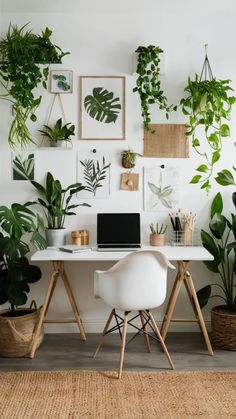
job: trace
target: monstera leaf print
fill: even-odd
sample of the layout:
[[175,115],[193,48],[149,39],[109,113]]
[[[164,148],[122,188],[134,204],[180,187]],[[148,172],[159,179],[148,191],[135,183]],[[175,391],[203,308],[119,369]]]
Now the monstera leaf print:
[[121,109],[120,98],[118,97],[114,98],[114,93],[109,91],[102,87],[97,87],[93,89],[92,95],[87,95],[84,100],[84,106],[86,111],[91,118],[95,119],[100,122],[104,123],[108,123],[115,122]]

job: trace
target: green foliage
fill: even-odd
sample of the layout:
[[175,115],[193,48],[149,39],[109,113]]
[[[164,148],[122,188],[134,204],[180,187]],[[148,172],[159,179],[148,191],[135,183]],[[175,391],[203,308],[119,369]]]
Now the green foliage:
[[149,109],[151,104],[156,104],[160,110],[164,110],[167,120],[170,112],[177,109],[177,106],[172,105],[168,105],[167,98],[162,90],[160,81],[159,77],[160,73],[160,60],[159,55],[164,51],[158,46],[150,45],[146,47],[140,45],[135,52],[138,53],[138,60],[137,67],[136,71],[138,75],[136,82],[136,86],[133,90],[133,92],[137,92],[139,94],[141,103],[141,113],[145,129],[154,132],[149,125],[151,122],[150,112]]
[[80,161],[80,162],[84,168],[84,178],[86,185],[86,190],[90,192],[95,196],[98,188],[101,188],[103,182],[106,178],[106,172],[107,170],[110,166],[110,164],[106,164],[104,155],[102,161],[102,165],[100,165],[99,161],[95,162],[95,161],[91,159],[87,159],[83,161]]
[[[230,118],[232,107],[236,101],[236,97],[229,94],[234,90],[230,86],[230,80],[217,80],[214,78],[211,80],[200,80],[196,73],[195,80],[188,79],[188,84],[185,89],[188,95],[186,98],[181,99],[180,103],[184,114],[188,116],[188,122],[186,134],[192,138],[192,146],[197,153],[205,159],[205,163],[200,165],[196,170],[199,174],[195,175],[190,182],[194,184],[201,184],[201,189],[205,189],[208,194],[211,188],[210,180],[213,174],[214,166],[221,157],[222,140],[230,136],[230,129],[227,122]],[[200,140],[201,135],[200,128],[204,129],[205,136],[205,140]]]
[[29,154],[27,158],[24,159],[19,153],[18,155],[16,155],[13,161],[13,179],[16,180],[33,180],[34,176],[34,154]]
[[30,210],[22,205],[15,203],[9,208],[5,206],[0,206],[0,225],[3,233],[0,233],[0,305],[9,302],[11,305],[11,309],[14,310],[16,305],[22,305],[26,303],[27,299],[27,294],[30,289],[28,284],[38,281],[41,277],[41,270],[36,266],[30,265],[25,255],[30,251],[29,247],[31,243],[37,248],[42,249],[46,247],[46,242],[40,231],[43,227],[43,222],[39,215],[34,213]]
[[54,74],[53,77],[53,79],[57,81],[57,84],[58,88],[66,92],[66,91],[70,90],[70,86],[67,82],[66,80],[66,76],[61,74],[62,75],[58,75]]
[[[234,207],[234,213],[232,213],[230,218],[226,218],[222,213],[223,209],[223,201],[220,193],[217,194],[214,199],[211,206],[211,216],[209,225],[210,233],[203,230],[201,230],[201,237],[203,245],[214,257],[214,260],[205,262],[208,269],[213,272],[219,274],[221,282],[205,286],[197,293],[200,305],[202,308],[206,305],[209,299],[216,296],[224,300],[230,311],[236,313],[236,283],[235,279],[236,269],[236,216],[235,212],[236,204],[236,191],[232,195],[232,200]],[[219,290],[220,294],[212,294],[212,288],[214,287]]]
[[86,111],[91,118],[95,119],[100,122],[107,123],[111,123],[111,122],[115,123],[121,108],[120,99],[119,97],[114,98],[114,93],[108,91],[102,87],[98,87],[93,89],[93,95],[87,95],[84,100],[84,106]]
[[158,221],[154,227],[154,223],[151,223],[149,226],[152,234],[165,234],[165,233],[167,229],[167,225],[161,224],[159,227]]
[[0,83],[4,90],[0,98],[8,100],[13,105],[14,115],[8,138],[9,143],[12,148],[19,146],[24,147],[33,142],[27,124],[28,120],[36,121],[37,118],[35,113],[41,101],[41,96],[35,97],[34,89],[41,84],[46,88],[46,84],[49,71],[48,64],[53,63],[60,63],[63,56],[69,53],[63,53],[61,49],[51,43],[50,38],[52,34],[51,30],[47,28],[39,35],[25,30],[26,25],[20,28],[15,25],[10,24],[6,36],[0,40]]
[[48,229],[59,229],[64,227],[65,217],[69,215],[76,215],[71,210],[76,208],[80,206],[85,206],[89,207],[91,206],[85,203],[81,204],[76,204],[70,205],[70,202],[73,196],[80,191],[86,189],[81,183],[75,183],[68,186],[64,189],[62,186],[60,181],[54,178],[52,174],[49,171],[46,176],[46,183],[45,187],[35,181],[31,181],[31,183],[36,189],[40,196],[37,201],[30,201],[25,204],[27,206],[38,204],[40,205],[43,211],[47,221]]
[[129,148],[130,149],[124,150],[123,150],[121,154],[122,158],[122,163],[123,167],[128,168],[132,168],[134,167],[136,162],[136,158],[139,156],[141,157],[142,155],[138,153],[135,152]]
[[234,185],[236,186],[236,183],[232,174],[229,170],[225,169],[220,172],[218,172],[217,177],[214,179],[218,182],[217,183],[223,186]]
[[75,132],[75,126],[70,123],[66,123],[64,126],[62,123],[62,118],[58,119],[53,127],[49,127],[48,125],[44,125],[45,130],[39,130],[40,133],[44,136],[48,138],[49,138],[52,143],[56,143],[62,141],[71,142],[71,136],[75,135],[74,130]]

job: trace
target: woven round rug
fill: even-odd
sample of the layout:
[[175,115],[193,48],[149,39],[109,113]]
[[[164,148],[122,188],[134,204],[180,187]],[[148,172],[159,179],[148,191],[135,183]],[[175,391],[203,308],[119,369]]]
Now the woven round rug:
[[210,418],[214,419],[223,418],[236,418],[236,372],[123,372],[121,381],[116,379],[116,373],[112,372],[77,371],[65,371],[61,372],[30,372],[0,373],[0,419],[46,419],[50,418],[61,419],[93,418],[100,419],[137,419],[141,418],[154,419],[175,419]]

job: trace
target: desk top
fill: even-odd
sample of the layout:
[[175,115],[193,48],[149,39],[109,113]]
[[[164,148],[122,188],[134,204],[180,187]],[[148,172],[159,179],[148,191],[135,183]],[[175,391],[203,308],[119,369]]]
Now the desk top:
[[[35,252],[31,257],[32,261],[78,261],[117,261],[121,259],[125,256],[131,252],[128,251],[113,252],[107,251],[97,251],[95,247],[92,251],[84,251],[77,253],[69,253],[58,250],[58,248],[47,248],[47,249]],[[160,251],[166,256],[168,260],[176,261],[180,260],[193,261],[205,261],[214,259],[212,255],[203,247],[199,246],[163,246],[159,247],[147,246],[143,246],[141,250]]]

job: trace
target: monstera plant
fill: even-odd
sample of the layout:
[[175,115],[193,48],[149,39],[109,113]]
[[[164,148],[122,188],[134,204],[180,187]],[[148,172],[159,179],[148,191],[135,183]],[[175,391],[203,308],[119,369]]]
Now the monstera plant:
[[121,108],[120,97],[114,97],[114,93],[102,87],[95,87],[92,92],[92,94],[86,96],[84,100],[84,107],[89,116],[94,119],[100,122],[106,123],[106,124],[110,123],[114,123],[117,119]]
[[52,44],[50,38],[52,34],[51,30],[47,28],[39,35],[25,29],[27,25],[19,28],[15,25],[10,25],[8,31],[5,37],[0,40],[0,82],[3,92],[0,96],[3,99],[8,101],[12,105],[13,113],[13,118],[8,137],[9,144],[13,148],[26,146],[30,143],[34,142],[29,131],[28,124],[28,120],[36,121],[36,111],[39,106],[42,98],[35,93],[35,88],[42,84],[46,89],[49,70],[48,65],[51,63],[61,63],[62,57],[66,55],[58,46]]

